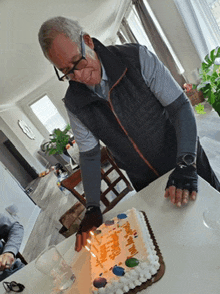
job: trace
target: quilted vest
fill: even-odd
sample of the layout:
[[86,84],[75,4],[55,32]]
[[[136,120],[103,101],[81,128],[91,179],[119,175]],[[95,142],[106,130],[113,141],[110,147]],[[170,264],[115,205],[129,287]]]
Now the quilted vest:
[[110,46],[106,47],[96,39],[93,39],[95,50],[102,62],[107,74],[109,81],[109,89],[108,101],[102,98],[97,95],[85,85],[71,80],[64,100],[66,106],[93,134],[98,139],[105,143],[110,151],[119,167],[125,170],[136,189],[139,190],[146,186],[151,182],[175,167],[177,148],[177,144],[175,130],[169,119],[165,109],[154,95],[146,84],[142,76],[139,58],[139,44],[129,44],[117,46]]

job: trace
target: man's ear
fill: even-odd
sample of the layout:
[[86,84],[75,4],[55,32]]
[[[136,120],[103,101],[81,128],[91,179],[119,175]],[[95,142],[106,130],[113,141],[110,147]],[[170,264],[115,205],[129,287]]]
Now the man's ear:
[[91,48],[92,49],[94,49],[94,44],[92,38],[89,36],[91,35],[85,34],[84,33],[83,37],[85,44]]

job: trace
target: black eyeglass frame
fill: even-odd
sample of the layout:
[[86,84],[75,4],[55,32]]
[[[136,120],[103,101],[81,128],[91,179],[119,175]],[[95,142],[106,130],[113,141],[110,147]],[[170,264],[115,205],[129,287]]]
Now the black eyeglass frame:
[[83,38],[83,34],[82,32],[80,36],[81,46],[81,53],[82,57],[77,61],[76,62],[72,69],[70,69],[67,73],[60,77],[59,73],[56,67],[54,66],[55,71],[59,81],[65,81],[63,80],[68,79],[67,76],[72,73],[73,75],[75,70],[79,70],[76,68],[80,61],[82,60],[86,60],[85,48],[85,44]]
[[[18,283],[14,281],[10,281],[12,282],[3,282],[4,290],[5,288],[6,292],[12,292],[10,291],[17,292],[22,292],[24,290],[25,286],[22,284]],[[12,288],[15,287],[19,287],[16,290]]]

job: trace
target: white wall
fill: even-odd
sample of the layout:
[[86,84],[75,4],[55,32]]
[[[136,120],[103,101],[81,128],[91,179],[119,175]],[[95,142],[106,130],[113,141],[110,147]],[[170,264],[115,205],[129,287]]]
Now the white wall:
[[29,119],[37,128],[43,137],[48,138],[49,138],[49,134],[48,132],[43,126],[31,110],[30,105],[37,100],[45,95],[49,95],[48,96],[52,101],[64,119],[68,121],[67,113],[66,112],[63,101],[62,100],[64,97],[69,84],[68,82],[62,82],[58,81],[54,71],[54,76],[46,82],[26,96],[21,100],[19,101],[18,106],[20,109]]
[[[34,102],[46,94],[50,98],[68,124],[69,120],[62,99],[65,95],[66,90],[68,86],[68,82],[66,83],[59,82],[55,76],[46,82],[40,87],[31,92],[15,105],[7,110],[0,112],[0,128],[16,147],[23,157],[27,160],[29,164],[35,168],[38,173],[39,173],[45,170],[45,167],[41,164],[41,160],[38,153],[41,144],[44,139],[49,139],[49,133],[34,114],[30,108],[30,104]],[[18,124],[18,120],[24,120],[27,124],[32,130],[35,136],[35,140],[31,140],[21,129]]]
[[[36,152],[39,148],[39,141],[42,141],[43,139],[42,135],[38,131],[31,123],[23,112],[19,108],[15,106],[14,108],[0,113],[0,129],[8,138],[26,160],[38,173],[45,169],[40,163],[37,158]],[[21,129],[18,124],[18,120],[24,120],[33,130],[36,135],[36,140],[32,140],[25,135]]]

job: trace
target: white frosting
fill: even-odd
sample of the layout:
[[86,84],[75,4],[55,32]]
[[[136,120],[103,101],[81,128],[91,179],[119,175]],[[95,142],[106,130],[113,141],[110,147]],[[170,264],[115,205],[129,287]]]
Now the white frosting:
[[[119,265],[125,269],[125,275],[121,277],[113,274],[113,272],[108,270],[106,274],[100,266],[96,266],[95,258],[91,257],[91,261],[92,283],[95,278],[99,277],[100,272],[103,273],[102,277],[106,278],[107,282],[108,282],[104,288],[97,289],[92,285],[93,294],[123,294],[147,281],[149,279],[157,272],[160,266],[159,261],[158,263],[159,258],[157,255],[145,221],[144,215],[140,212],[133,208],[125,212],[128,218],[120,220],[119,224],[120,226],[118,229],[117,224],[117,217],[114,218],[116,231],[120,229],[128,220],[132,229],[133,230],[137,231],[138,238],[133,238],[134,243],[138,249],[138,253],[133,256],[139,260],[139,264],[135,268],[130,268],[125,265],[125,259],[123,254],[128,248],[126,249],[122,239],[120,243],[122,253],[119,256],[123,264]],[[102,238],[101,240],[99,234],[97,237],[99,241],[102,240],[101,245],[93,238],[91,239],[92,243],[98,248],[107,240],[108,236],[108,232],[113,226],[108,227],[103,224],[97,229],[103,230],[102,231],[103,240]],[[105,268],[109,265],[110,258],[105,262],[102,263]],[[112,267],[116,264],[118,265],[119,259],[115,260],[112,260]]]

